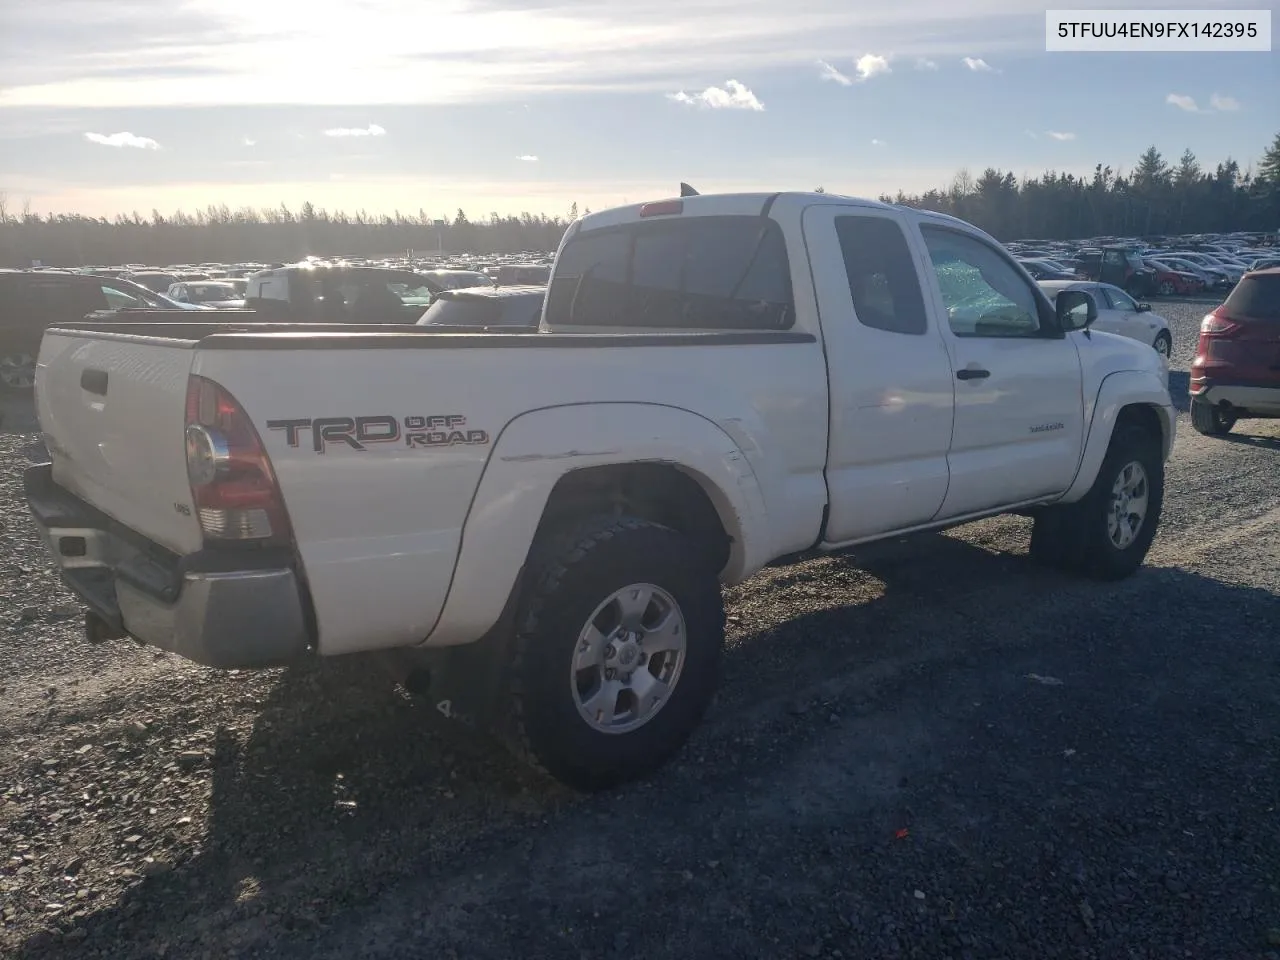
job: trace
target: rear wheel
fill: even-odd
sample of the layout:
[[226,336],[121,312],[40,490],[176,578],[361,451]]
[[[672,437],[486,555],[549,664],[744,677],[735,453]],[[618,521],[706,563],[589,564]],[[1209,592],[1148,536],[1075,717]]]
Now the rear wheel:
[[1237,415],[1230,409],[1201,400],[1193,398],[1190,405],[1190,411],[1193,428],[1199,433],[1209,436],[1220,436],[1229,433],[1237,422]]
[[1036,516],[1030,551],[1034,559],[1046,565],[1102,580],[1119,580],[1132,574],[1143,562],[1156,533],[1162,507],[1164,472],[1159,439],[1134,425],[1121,424],[1117,427],[1091,490],[1077,503],[1048,508]]
[[605,788],[645,776],[663,764],[682,746],[703,715],[715,689],[724,634],[724,609],[717,573],[690,540],[671,529],[643,519],[623,517],[591,521],[540,552],[521,613],[512,681],[516,747],[524,756],[573,788],[588,790]]
[[0,387],[7,391],[14,392],[28,391],[33,388],[35,380],[36,358],[30,353],[12,353],[0,355]]

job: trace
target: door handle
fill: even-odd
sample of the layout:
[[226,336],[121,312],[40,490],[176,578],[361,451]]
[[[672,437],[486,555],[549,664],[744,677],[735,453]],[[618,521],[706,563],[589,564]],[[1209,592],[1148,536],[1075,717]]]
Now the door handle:
[[102,370],[94,369],[84,369],[80,381],[82,389],[99,396],[105,396],[108,388],[108,373]]
[[990,371],[978,368],[967,368],[957,371],[956,375],[957,379],[962,380],[984,379],[990,377]]

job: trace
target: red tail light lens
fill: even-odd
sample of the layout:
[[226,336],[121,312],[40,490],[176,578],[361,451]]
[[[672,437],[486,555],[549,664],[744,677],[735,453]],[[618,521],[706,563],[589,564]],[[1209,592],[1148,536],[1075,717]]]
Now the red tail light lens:
[[1200,330],[1200,334],[1210,334],[1222,336],[1231,335],[1239,329],[1241,325],[1229,318],[1215,313],[1210,313],[1203,318]]
[[206,540],[289,543],[293,534],[270,461],[253,424],[233,396],[214,381],[194,375],[189,378],[186,405],[186,451],[188,474],[197,515]]

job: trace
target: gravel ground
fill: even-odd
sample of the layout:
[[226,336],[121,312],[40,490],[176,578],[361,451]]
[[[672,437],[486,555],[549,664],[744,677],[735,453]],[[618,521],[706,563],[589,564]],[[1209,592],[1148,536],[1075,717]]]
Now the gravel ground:
[[596,797],[575,796],[528,772],[489,744],[442,731],[431,714],[359,664],[228,676],[124,643],[88,647],[21,504],[22,432],[0,436],[0,570],[0,873],[0,955],[16,957],[219,958],[569,957],[1280,958],[1280,597],[1280,422],[1244,421],[1227,441],[1196,436],[1185,418],[1186,371],[1204,304],[1157,304],[1176,325],[1175,389],[1184,408],[1161,531],[1146,569],[1120,585],[1097,585],[1046,573],[1027,562],[1028,521],[1006,517],[848,557],[827,557],[768,571],[730,593],[731,634],[722,693],[682,757],[651,782]]

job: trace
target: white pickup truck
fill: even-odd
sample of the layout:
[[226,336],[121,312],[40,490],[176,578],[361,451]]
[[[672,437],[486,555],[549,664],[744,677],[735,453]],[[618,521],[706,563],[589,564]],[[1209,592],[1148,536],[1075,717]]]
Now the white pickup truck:
[[539,330],[526,333],[436,333],[427,328],[206,323],[80,323],[48,330],[37,361],[37,411],[51,462],[29,468],[27,501],[66,580],[86,603],[93,638],[129,636],[214,667],[245,668],[287,664],[302,658],[388,650],[429,687],[441,710],[484,720],[555,777],[580,788],[600,788],[652,771],[684,743],[712,697],[725,630],[721,583],[737,583],[791,554],[840,548],[1012,511],[1034,517],[1031,556],[1060,569],[1106,580],[1127,576],[1141,564],[1156,532],[1175,421],[1163,358],[1144,343],[1090,330],[1091,302],[1065,291],[1052,307],[1030,276],[989,236],[954,218],[828,194],[697,195],[597,212],[573,223],[559,248]]

